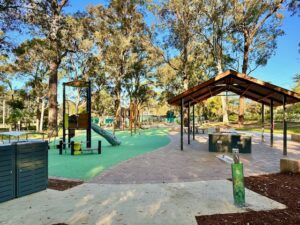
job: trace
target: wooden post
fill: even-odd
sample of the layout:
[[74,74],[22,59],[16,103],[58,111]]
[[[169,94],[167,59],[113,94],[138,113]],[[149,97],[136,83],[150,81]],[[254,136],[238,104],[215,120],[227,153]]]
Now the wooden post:
[[286,97],[284,94],[283,99],[283,155],[287,156],[287,125],[286,110]]
[[264,104],[261,105],[261,109],[262,123],[262,134],[261,139],[263,143],[264,141],[264,130],[265,118],[264,114],[265,114]]
[[273,103],[273,99],[271,99],[270,110],[270,143],[271,147],[273,147],[274,139],[274,118]]
[[184,104],[184,100],[182,97],[181,102],[181,151],[183,151],[183,130],[184,120],[183,122],[184,118],[184,114],[183,116],[184,111],[183,113]]
[[195,140],[195,107],[194,106],[196,105],[193,105],[193,140]]
[[191,129],[190,122],[190,100],[188,103],[188,144],[190,144],[190,132],[191,134],[190,129],[191,131],[190,127]]

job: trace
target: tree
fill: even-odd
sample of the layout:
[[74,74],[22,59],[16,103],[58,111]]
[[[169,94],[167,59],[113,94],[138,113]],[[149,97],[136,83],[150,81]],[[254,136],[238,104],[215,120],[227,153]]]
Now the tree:
[[51,0],[49,1],[43,0],[41,1],[31,1],[30,4],[31,9],[27,17],[27,22],[37,27],[40,33],[47,38],[49,45],[48,49],[51,53],[49,59],[49,73],[48,96],[49,105],[48,116],[48,127],[49,131],[54,130],[57,134],[57,120],[58,112],[57,95],[58,73],[59,68],[61,64],[62,60],[67,54],[70,50],[70,39],[68,31],[71,29],[66,20],[66,17],[63,12],[63,8],[68,4],[68,0]]
[[[215,71],[219,74],[223,72],[225,67],[233,60],[229,56],[229,41],[231,38],[230,29],[231,31],[232,21],[231,17],[232,15],[232,2],[229,0],[224,1],[206,0],[203,5],[200,11],[201,19],[203,23],[202,28],[198,34],[203,41],[206,45],[210,55],[213,59]],[[227,124],[229,122],[228,117],[228,113],[226,101],[225,97],[221,95],[222,106],[223,122]]]
[[98,45],[99,57],[104,66],[104,70],[108,76],[109,82],[113,85],[114,103],[114,128],[120,127],[121,123],[120,118],[121,103],[122,81],[128,71],[132,54],[134,43],[143,42],[147,28],[145,23],[143,14],[138,10],[144,3],[143,1],[135,0],[127,0],[123,1],[119,0],[113,0],[108,4],[107,8],[101,5],[89,8],[90,15],[92,19],[94,33],[97,45]]
[[136,134],[136,128],[138,124],[140,112],[142,108],[148,101],[151,96],[153,97],[152,92],[153,83],[151,79],[153,75],[151,71],[156,67],[160,60],[157,60],[156,49],[152,45],[150,40],[145,35],[144,42],[138,42],[134,43],[133,52],[133,56],[130,61],[131,63],[128,69],[128,71],[124,78],[124,82],[123,82],[129,98],[130,116],[130,127],[132,132],[132,125],[134,125],[135,131]]
[[46,39],[32,39],[22,43],[13,51],[16,57],[16,60],[13,67],[16,75],[25,81],[25,87],[28,88],[28,92],[33,103],[32,107],[34,108],[34,115],[36,119],[36,131],[43,131],[43,125],[47,92],[48,85],[47,83],[49,68],[49,52],[47,49],[48,44]]
[[[190,86],[191,75],[193,72],[193,64],[196,60],[194,52],[196,48],[197,43],[196,36],[196,30],[201,30],[198,21],[198,13],[197,13],[202,6],[199,2],[192,0],[193,1],[183,0],[168,0],[163,3],[159,8],[158,13],[162,21],[161,28],[168,30],[167,37],[162,45],[162,47],[165,51],[163,58],[170,68],[171,68],[176,72],[176,76],[180,78],[183,85],[183,90],[187,90]],[[168,51],[171,47],[173,52],[175,48],[178,51],[178,55],[175,60],[169,60]]]
[[0,0],[0,53],[3,53],[4,51],[8,51],[11,46],[11,39],[10,41],[8,37],[6,32],[13,31],[21,32],[20,26],[26,14],[26,5],[28,2],[28,0]]
[[[283,17],[278,11],[281,9],[284,0],[276,0],[272,1],[268,0],[260,1],[256,1],[246,0],[240,1],[234,0],[234,20],[233,31],[237,34],[236,39],[236,47],[242,54],[242,73],[248,74],[255,70],[259,66],[266,65],[268,59],[273,55],[276,48],[276,43],[277,37],[283,34],[283,31],[279,28]],[[244,97],[240,96],[239,119],[239,124],[242,125],[244,121]],[[249,65],[252,64],[254,68],[249,71]]]

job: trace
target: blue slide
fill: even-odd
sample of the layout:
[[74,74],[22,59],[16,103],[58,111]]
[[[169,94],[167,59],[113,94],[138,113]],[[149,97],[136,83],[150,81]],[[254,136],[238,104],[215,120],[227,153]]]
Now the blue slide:
[[97,124],[92,123],[91,126],[92,130],[98,134],[106,139],[111,145],[116,146],[120,145],[121,143],[121,141],[117,139],[118,138],[111,133],[98,126]]

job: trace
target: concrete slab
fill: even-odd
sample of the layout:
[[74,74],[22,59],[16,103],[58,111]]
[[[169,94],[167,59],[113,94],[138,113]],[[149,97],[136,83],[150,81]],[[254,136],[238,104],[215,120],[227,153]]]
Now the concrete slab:
[[148,225],[160,224],[167,225],[191,225],[196,224],[195,215],[206,215],[220,213],[227,213],[244,212],[248,210],[260,210],[283,209],[285,206],[251,191],[247,190],[246,193],[248,206],[245,208],[238,208],[234,206],[232,194],[232,183],[225,180],[219,180],[217,181],[204,181],[180,183],[158,184],[124,184],[120,185],[112,184],[96,184],[86,183],[69,190],[62,192],[52,190],[48,190],[4,203],[0,204],[0,225],[14,225],[18,224],[27,225],[36,225],[62,223],[66,223],[71,225],[84,224],[115,225],[141,225],[139,224]]

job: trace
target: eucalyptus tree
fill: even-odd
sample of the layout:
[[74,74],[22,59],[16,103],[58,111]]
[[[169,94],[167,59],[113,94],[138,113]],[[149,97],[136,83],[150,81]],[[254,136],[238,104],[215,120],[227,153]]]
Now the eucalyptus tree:
[[43,130],[43,124],[45,112],[45,108],[47,96],[48,83],[47,82],[49,75],[49,54],[51,54],[47,48],[48,44],[48,39],[33,39],[22,42],[18,47],[13,50],[16,60],[13,65],[15,75],[22,80],[24,80],[25,86],[28,90],[34,111],[34,116],[36,119],[36,130],[39,131]]
[[[203,8],[202,6],[199,12],[200,17],[199,22],[202,28],[197,34],[199,38],[205,45],[209,55],[213,58],[213,64],[215,71],[219,74],[223,72],[226,67],[232,62],[232,58],[230,57],[230,53],[231,45],[230,41],[232,37],[230,31],[232,27],[232,0],[226,0],[222,1],[218,0],[203,0],[202,2]],[[223,122],[228,124],[228,114],[226,98],[223,96],[221,96],[222,106]]]
[[[199,43],[197,42],[196,37],[197,30],[201,30],[201,26],[198,22],[198,11],[204,6],[200,3],[203,1],[187,0],[169,0],[167,1],[163,1],[158,7],[157,13],[161,21],[159,25],[159,30],[166,30],[168,31],[164,40],[161,45],[164,50],[163,58],[168,67],[172,68],[184,86],[180,89],[187,90],[191,85],[190,81],[193,72],[194,74],[193,66],[196,61],[199,60],[194,53],[196,48]],[[171,52],[178,51],[176,55],[176,59],[170,60],[168,49],[169,51],[171,48]]]
[[27,11],[26,6],[29,1],[30,0],[0,0],[0,53],[3,53],[11,48],[12,42],[13,40],[9,38],[7,34],[8,34],[9,31],[14,31],[21,32],[21,28],[20,27],[23,21]]
[[114,100],[114,128],[120,127],[121,94],[122,90],[122,81],[127,73],[133,53],[132,53],[134,44],[132,43],[142,42],[147,28],[146,24],[144,20],[144,16],[140,9],[143,5],[145,1],[137,0],[127,0],[123,1],[119,0],[111,0],[107,7],[100,5],[90,8],[89,10],[92,21],[95,38],[98,47],[99,57],[103,64],[105,73],[108,77],[110,83],[112,84]]
[[[242,54],[242,73],[249,74],[254,71],[257,67],[266,65],[269,58],[274,54],[276,48],[277,38],[284,33],[280,28],[283,18],[281,10],[283,6],[284,0],[263,0],[257,1],[245,0],[241,1],[235,0],[233,2],[234,9],[233,14],[233,31],[235,34],[235,49]],[[242,125],[244,120],[244,97],[240,96],[239,119],[239,124]]]
[[153,72],[160,63],[157,53],[156,48],[152,44],[149,35],[145,35],[142,42],[138,42],[134,43],[132,54],[130,61],[130,65],[126,74],[123,81],[124,86],[126,91],[129,98],[130,111],[131,119],[130,123],[132,129],[132,124],[134,124],[135,132],[137,125],[140,111],[152,95],[151,91],[154,86],[154,74]]
[[49,103],[48,118],[48,129],[53,130],[57,132],[57,120],[58,112],[57,95],[58,73],[62,60],[67,54],[71,50],[70,43],[71,36],[69,36],[69,32],[70,27],[67,20],[63,10],[66,6],[68,4],[68,0],[43,0],[39,1],[31,0],[29,5],[30,9],[27,15],[26,20],[27,23],[36,27],[38,32],[48,40],[48,49],[51,54],[49,54],[49,70],[48,99]]

